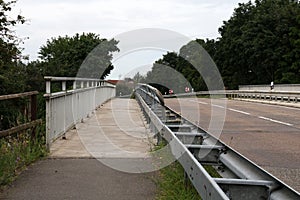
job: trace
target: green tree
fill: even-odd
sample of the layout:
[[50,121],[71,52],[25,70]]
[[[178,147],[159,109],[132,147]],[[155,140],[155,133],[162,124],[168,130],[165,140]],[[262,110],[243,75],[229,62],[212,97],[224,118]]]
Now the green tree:
[[113,68],[113,65],[111,63],[112,57],[112,53],[119,50],[117,46],[118,42],[113,39],[108,41],[107,39],[102,39],[97,35],[93,33],[84,33],[81,35],[77,34],[72,37],[67,36],[63,37],[53,38],[50,40],[48,40],[46,45],[42,46],[39,52],[41,61],[40,65],[43,70],[43,75],[56,76],[76,77],[95,78],[105,78],[110,72]]
[[225,22],[219,30],[221,37],[217,43],[216,53],[214,58],[222,73],[225,84],[230,88],[235,89],[241,84],[265,84],[274,81],[277,83],[300,83],[299,62],[299,34],[300,20],[299,22],[300,11],[299,2],[295,0],[257,0],[253,3],[251,2],[240,4],[235,10],[231,18]]
[[21,41],[16,35],[12,28],[16,25],[25,23],[25,19],[20,14],[15,18],[10,17],[9,13],[12,9],[13,4],[17,1],[10,1],[6,2],[2,0],[0,0],[0,94],[6,94],[20,92],[24,89],[23,86],[23,81],[22,83],[23,77],[24,65],[20,64],[21,57],[21,51],[18,45]]
[[219,73],[210,56],[204,48],[208,49],[209,52],[214,55],[216,51],[216,42],[213,40],[206,40],[196,39],[183,46],[180,50],[178,54],[174,52],[169,52],[163,56],[163,58],[156,61],[153,65],[152,71],[147,74],[146,80],[153,85],[154,83],[158,83],[160,85],[155,85],[164,93],[169,89],[173,89],[175,93],[182,93],[185,91],[185,87],[193,88],[195,92],[196,91],[201,91],[209,89],[223,89],[222,82],[218,75]]
[[182,73],[178,70],[179,62],[182,58],[177,55],[177,53],[173,52],[169,52],[163,56],[163,58],[158,60],[154,63],[151,71],[147,73],[146,80],[146,82],[154,86],[160,90],[163,94],[168,93],[170,89],[174,91],[174,93],[180,93],[184,92],[184,87],[188,84],[186,79]]

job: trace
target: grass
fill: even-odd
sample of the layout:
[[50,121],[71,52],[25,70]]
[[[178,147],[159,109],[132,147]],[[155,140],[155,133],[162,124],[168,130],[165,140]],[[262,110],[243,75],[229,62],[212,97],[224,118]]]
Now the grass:
[[194,200],[201,200],[201,198],[189,180],[186,187],[184,179],[184,170],[181,165],[177,162],[173,162],[173,163],[166,167],[160,170],[158,180],[157,182],[159,190],[156,200],[187,200],[185,199]]
[[28,165],[47,154],[47,151],[45,145],[45,139],[38,127],[37,129],[37,134],[36,138],[32,138],[30,130],[26,131],[15,136],[10,136],[0,139],[0,189],[12,182],[21,171],[25,169]]
[[[166,167],[160,169],[159,173],[155,181],[156,181],[158,188],[158,193],[155,200],[187,200],[185,199],[194,200],[201,200],[200,196],[190,181],[189,179],[185,183],[184,176],[184,170],[178,161],[176,161]],[[170,151],[163,151],[161,154],[156,152],[166,146],[166,142],[164,140],[160,145],[154,146],[152,152],[158,153],[154,156],[160,158],[163,160],[170,159],[171,153]],[[211,177],[218,178],[222,178],[213,167],[208,165],[204,165],[205,170],[209,173]],[[159,159],[155,159],[156,161]]]

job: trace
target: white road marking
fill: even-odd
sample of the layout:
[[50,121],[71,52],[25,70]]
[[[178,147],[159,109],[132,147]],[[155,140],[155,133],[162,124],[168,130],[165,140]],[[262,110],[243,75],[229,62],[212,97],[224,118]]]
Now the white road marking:
[[243,114],[248,115],[250,115],[250,113],[239,110],[234,109],[230,108],[229,109],[229,110]]
[[[284,108],[292,110],[298,110],[299,112],[300,108],[294,107],[289,107],[286,105],[280,105],[272,104],[268,104],[268,102],[259,102],[245,101],[241,101],[244,102],[252,104],[260,104],[266,106],[280,108]],[[293,104],[292,102],[291,104]]]
[[[261,116],[258,116],[252,115],[249,113],[244,111],[238,110],[232,108],[228,108],[228,110],[230,110],[234,112],[236,112],[247,115],[255,117],[259,117],[257,118],[269,121],[276,123],[281,124],[288,126],[294,126],[294,125],[290,123],[284,122],[277,120]],[[283,106],[271,105],[265,104],[266,106],[270,106],[282,108],[284,107],[285,108],[296,110],[300,110],[297,108],[287,107]],[[200,101],[190,100],[189,101],[207,105],[208,103]],[[220,108],[223,108],[224,110],[225,107],[219,105],[213,104],[210,105]],[[248,102],[251,103],[253,102]]]
[[213,104],[211,105],[219,108],[226,108],[224,107],[219,105]]
[[190,100],[188,101],[193,102],[195,102],[201,104],[207,105],[208,103],[200,101]]
[[[201,104],[207,105],[209,103],[201,101],[189,100],[191,102],[195,102]],[[213,104],[210,105],[220,108],[223,108],[224,110],[225,107],[219,105]]]
[[288,123],[280,121],[265,117],[261,116],[257,116],[261,119],[262,119],[277,123],[289,126],[293,126],[293,124]]

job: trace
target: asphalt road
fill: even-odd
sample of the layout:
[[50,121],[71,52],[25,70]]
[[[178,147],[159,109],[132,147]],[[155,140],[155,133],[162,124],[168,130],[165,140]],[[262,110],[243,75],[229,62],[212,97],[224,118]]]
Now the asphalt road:
[[63,200],[71,199],[80,200],[84,199],[89,200],[94,200],[98,199],[105,200],[111,200],[120,199],[124,200],[143,199],[151,200],[155,198],[156,191],[156,187],[153,179],[154,173],[140,174],[130,174],[114,170],[104,165],[96,159],[44,159],[30,166],[26,171],[22,173],[9,189],[0,194],[0,199],[27,200],[52,200],[54,199]]
[[[213,100],[212,103],[210,99],[204,98],[182,98],[180,99],[165,99],[166,105],[180,113],[192,121],[198,124],[204,129],[217,136],[219,131],[221,132],[220,139],[227,144],[286,183],[298,191],[300,191],[300,109],[289,107],[248,102],[231,100]],[[222,119],[224,115],[224,126],[222,126]],[[212,109],[215,114],[212,115]],[[213,120],[214,123],[210,124]]]

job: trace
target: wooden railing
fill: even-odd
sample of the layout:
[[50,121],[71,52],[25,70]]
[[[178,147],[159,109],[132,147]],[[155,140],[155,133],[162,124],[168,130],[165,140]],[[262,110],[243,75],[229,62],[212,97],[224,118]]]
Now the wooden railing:
[[[24,123],[16,125],[5,130],[0,130],[0,138],[19,133],[26,130],[31,129],[32,129],[32,135],[34,138],[35,134],[35,129],[38,125],[42,123],[42,119],[37,119],[37,96],[38,92],[36,91],[30,91],[32,92],[28,92],[15,94],[4,95],[0,96],[0,102],[9,101],[13,99],[19,99],[24,98],[22,99],[27,99],[29,100],[24,102],[26,109],[29,112],[23,113],[20,111],[23,116],[24,114],[24,118],[26,119]],[[5,117],[2,112],[1,110],[0,113],[0,120]]]

